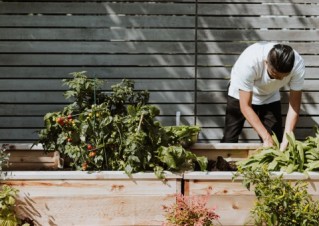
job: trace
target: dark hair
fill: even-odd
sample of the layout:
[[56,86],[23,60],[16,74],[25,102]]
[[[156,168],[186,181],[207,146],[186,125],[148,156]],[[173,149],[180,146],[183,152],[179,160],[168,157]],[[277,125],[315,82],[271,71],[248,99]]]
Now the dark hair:
[[277,71],[283,73],[290,73],[293,67],[295,58],[294,51],[290,46],[282,44],[276,44],[270,51],[268,55],[268,59],[267,59],[271,66]]

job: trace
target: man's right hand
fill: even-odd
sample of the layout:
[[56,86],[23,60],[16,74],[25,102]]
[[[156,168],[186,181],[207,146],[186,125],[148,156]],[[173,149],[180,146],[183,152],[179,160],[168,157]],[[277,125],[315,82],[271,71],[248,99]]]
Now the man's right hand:
[[263,138],[263,147],[272,147],[274,144],[274,142],[271,135],[269,134],[268,134],[264,137]]

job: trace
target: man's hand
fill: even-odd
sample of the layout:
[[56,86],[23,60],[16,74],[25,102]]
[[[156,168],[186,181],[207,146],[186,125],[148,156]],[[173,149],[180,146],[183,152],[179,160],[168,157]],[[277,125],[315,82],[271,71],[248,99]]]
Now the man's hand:
[[274,142],[270,134],[267,134],[266,136],[262,138],[263,140],[263,147],[272,147],[274,144]]
[[282,142],[280,145],[280,151],[285,151],[288,145],[288,142]]

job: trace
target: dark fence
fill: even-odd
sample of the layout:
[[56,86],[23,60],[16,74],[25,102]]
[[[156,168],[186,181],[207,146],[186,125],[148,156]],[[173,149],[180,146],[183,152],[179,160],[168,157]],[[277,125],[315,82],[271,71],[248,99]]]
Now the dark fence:
[[[258,41],[275,41],[288,43],[301,53],[305,60],[307,72],[301,115],[296,132],[296,138],[301,139],[313,134],[313,126],[318,124],[319,84],[319,29],[319,0],[239,0],[233,1],[201,0],[107,1],[69,0],[53,1],[39,0],[37,1],[0,1],[0,142],[31,142],[37,139],[36,131],[43,127],[43,115],[50,111],[59,111],[67,102],[62,95],[66,88],[62,84],[61,79],[71,77],[70,72],[87,71],[87,74],[108,81],[102,89],[108,91],[111,85],[120,82],[122,78],[135,80],[136,89],[141,90],[148,89],[151,95],[150,102],[161,109],[160,121],[165,125],[174,125],[176,112],[181,111],[181,124],[199,124],[202,128],[200,142],[219,142],[224,125],[226,90],[231,68],[240,53],[249,45]],[[241,142],[257,142],[259,137],[247,123],[241,137]],[[287,90],[282,89],[284,118],[288,107]]]

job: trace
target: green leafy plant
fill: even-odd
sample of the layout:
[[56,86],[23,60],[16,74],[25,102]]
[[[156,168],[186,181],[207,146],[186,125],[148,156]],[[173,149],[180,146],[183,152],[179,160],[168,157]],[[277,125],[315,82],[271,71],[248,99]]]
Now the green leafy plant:
[[314,226],[318,225],[319,219],[319,201],[313,201],[307,190],[307,182],[303,181],[292,182],[283,179],[283,175],[275,176],[270,174],[266,167],[261,167],[254,170],[250,169],[242,169],[237,172],[234,178],[238,177],[239,175],[243,177],[243,183],[249,190],[252,187],[256,196],[257,200],[251,212],[251,214],[253,225],[260,226],[266,225],[279,226]]
[[148,104],[149,96],[148,91],[134,91],[134,82],[125,79],[120,83],[112,86],[112,91],[108,93],[100,91],[101,81],[88,78],[84,72],[73,73],[73,78],[62,81],[71,89],[65,92],[66,98],[71,98],[75,101],[61,111],[47,113],[44,117],[45,128],[39,132],[39,143],[43,144],[45,150],[58,150],[71,168],[79,170],[123,170],[129,174],[136,172],[153,170],[159,177],[163,177],[164,170],[172,170],[179,171],[192,169],[195,162],[201,166],[203,171],[206,167],[207,159],[203,157],[197,157],[183,147],[183,142],[189,139],[196,127],[190,127],[191,134],[181,136],[167,129],[154,119],[161,113],[158,108]]
[[[18,218],[15,211],[16,197],[18,193],[18,190],[7,185],[2,185],[0,192],[0,225],[3,226],[15,226],[20,225],[24,226],[28,226],[31,224],[26,223],[22,223],[25,221]],[[7,145],[3,144],[0,149],[0,173],[2,173],[2,168],[3,166],[8,164],[10,154],[6,153],[6,149]]]
[[185,196],[182,194],[178,194],[176,197],[176,203],[169,206],[163,205],[163,209],[165,213],[165,220],[162,226],[179,226],[183,225],[206,226],[212,226],[218,223],[219,216],[215,212],[215,208],[209,208],[206,206],[209,198],[209,193],[203,197],[203,195],[191,196]]
[[191,146],[192,144],[196,143],[198,135],[200,131],[200,127],[198,126],[188,126],[182,125],[180,126],[166,126],[165,129],[166,133],[170,134],[172,142],[177,143],[175,144],[180,144],[184,147],[187,148]]
[[244,169],[249,169],[254,170],[260,167],[265,165],[269,171],[281,171],[289,173],[297,171],[298,172],[306,172],[319,170],[319,130],[317,129],[314,137],[308,136],[305,141],[300,141],[296,140],[293,133],[287,134],[287,138],[289,143],[288,148],[284,151],[280,151],[278,140],[274,136],[275,144],[273,147],[267,148],[263,148],[246,160],[237,163],[238,167]]

